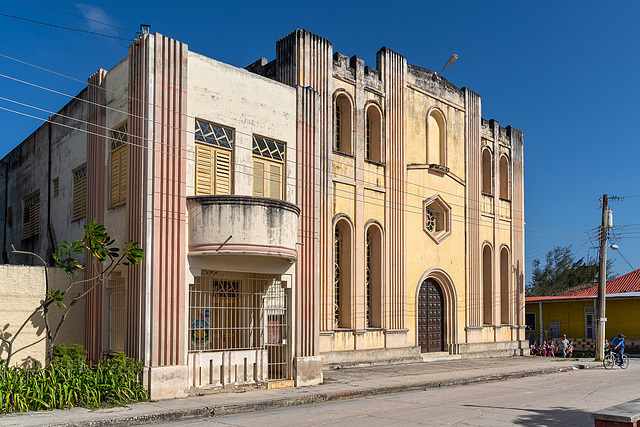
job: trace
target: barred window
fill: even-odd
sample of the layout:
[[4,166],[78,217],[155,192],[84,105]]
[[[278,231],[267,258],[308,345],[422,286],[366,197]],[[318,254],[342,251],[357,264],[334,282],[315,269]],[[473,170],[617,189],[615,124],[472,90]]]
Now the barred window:
[[40,197],[39,190],[26,197],[23,201],[23,240],[39,234],[39,213]]
[[196,119],[195,134],[195,160],[196,164],[195,183],[195,195],[232,194],[232,154],[234,139],[234,131],[229,128]]
[[284,200],[285,156],[285,144],[280,142],[257,136],[253,136],[253,180],[254,184],[253,191],[253,196],[267,197]]
[[124,204],[126,200],[127,162],[128,125],[125,123],[111,131],[111,139],[110,143],[111,147],[111,192],[110,196],[111,200],[110,206],[115,207]]
[[74,221],[85,217],[87,193],[87,168],[85,164],[73,170],[73,192],[72,215],[72,221]]

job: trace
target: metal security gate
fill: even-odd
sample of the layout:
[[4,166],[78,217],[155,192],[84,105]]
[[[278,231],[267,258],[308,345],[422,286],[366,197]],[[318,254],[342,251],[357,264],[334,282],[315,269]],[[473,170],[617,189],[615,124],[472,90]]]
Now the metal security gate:
[[220,272],[203,269],[201,275],[194,278],[194,283],[189,287],[189,356],[190,382],[191,386],[220,386],[230,384],[257,383],[291,378],[291,357],[289,345],[287,298],[286,290],[279,278],[265,275]]

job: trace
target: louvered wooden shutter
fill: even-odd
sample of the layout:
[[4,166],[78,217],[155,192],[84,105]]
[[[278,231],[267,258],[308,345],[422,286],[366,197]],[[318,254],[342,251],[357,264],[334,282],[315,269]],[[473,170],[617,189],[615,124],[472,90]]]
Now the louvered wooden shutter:
[[122,204],[126,202],[127,178],[127,167],[128,155],[127,150],[129,146],[125,145],[119,148],[120,152],[119,158],[120,162],[119,181],[119,203]]
[[215,194],[221,194],[226,195],[231,194],[231,153],[223,150],[215,150]]
[[209,195],[213,194],[213,178],[212,174],[213,156],[213,148],[209,146],[201,144],[196,144],[196,170],[195,195]]
[[270,171],[270,180],[269,184],[270,190],[270,197],[277,199],[282,199],[281,191],[282,189],[282,165],[270,163],[269,167]]
[[74,181],[73,186],[73,202],[72,221],[74,221],[84,217],[86,209],[86,172],[84,176]]
[[111,152],[111,192],[110,196],[111,202],[111,207],[115,206],[119,203],[120,187],[120,155],[121,151],[117,149]]
[[264,167],[265,165],[263,161],[258,160],[254,158],[253,182],[254,184],[253,191],[253,195],[256,196],[262,197],[265,195],[264,186]]

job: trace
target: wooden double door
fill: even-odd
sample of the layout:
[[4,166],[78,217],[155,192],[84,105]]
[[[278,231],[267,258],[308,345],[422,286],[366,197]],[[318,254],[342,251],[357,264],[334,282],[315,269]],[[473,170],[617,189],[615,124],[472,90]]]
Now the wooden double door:
[[418,296],[418,343],[421,348],[421,353],[444,351],[444,302],[441,287],[434,279],[428,278],[421,285]]

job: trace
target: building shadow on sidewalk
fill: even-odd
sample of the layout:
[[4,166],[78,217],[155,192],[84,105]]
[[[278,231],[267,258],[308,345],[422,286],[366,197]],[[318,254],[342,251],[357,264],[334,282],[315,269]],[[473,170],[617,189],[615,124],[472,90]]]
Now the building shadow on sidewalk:
[[522,413],[512,420],[514,425],[541,426],[555,427],[560,426],[587,426],[595,424],[591,418],[590,412],[573,408],[559,406],[547,408],[522,408],[478,405],[464,405],[465,407],[488,408],[507,410],[513,410]]

